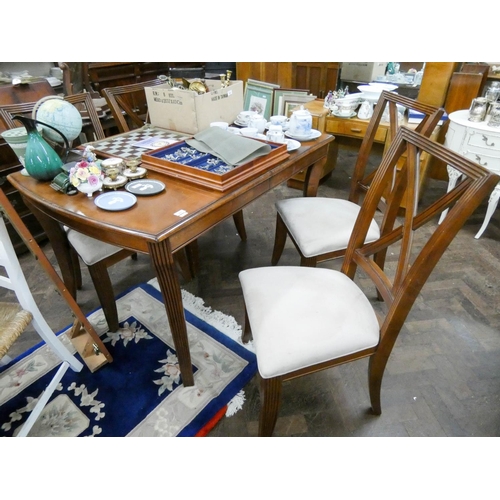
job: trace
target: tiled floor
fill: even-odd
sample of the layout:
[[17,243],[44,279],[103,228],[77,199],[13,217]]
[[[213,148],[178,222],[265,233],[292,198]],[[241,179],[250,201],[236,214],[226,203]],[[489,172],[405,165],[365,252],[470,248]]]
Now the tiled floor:
[[[436,268],[416,303],[398,340],[387,368],[382,387],[382,416],[375,416],[370,413],[367,380],[367,361],[360,361],[285,383],[281,409],[275,432],[275,436],[500,436],[500,211],[496,212],[481,239],[474,240],[487,208],[485,201],[463,228]],[[282,197],[300,196],[299,192],[282,185],[244,209],[248,240],[243,244],[237,235],[232,220],[227,220],[199,240],[201,268],[199,275],[191,282],[182,284],[187,290],[205,300],[206,305],[233,316],[243,324],[243,303],[237,272],[246,268],[269,265],[274,236],[275,218],[274,202]],[[31,255],[21,256],[21,262],[41,308],[53,328],[60,329],[71,322],[70,312]],[[211,436],[256,436],[259,406],[258,383],[256,377],[245,389],[246,401],[242,410],[232,417],[223,419],[212,431]],[[136,283],[144,282],[154,276],[147,257],[141,254],[136,262],[129,258],[109,270],[117,294]],[[355,150],[341,147],[337,166],[333,174],[320,188],[319,195],[346,198]],[[98,306],[88,273],[83,271],[84,289],[79,293],[78,301],[83,311],[87,312]],[[299,265],[298,255],[289,241],[279,265]],[[29,338],[15,346],[21,352],[33,339]],[[331,261],[320,266],[338,269],[340,261]],[[43,248],[54,261],[49,244]],[[435,183],[438,189],[446,189],[446,183]]]

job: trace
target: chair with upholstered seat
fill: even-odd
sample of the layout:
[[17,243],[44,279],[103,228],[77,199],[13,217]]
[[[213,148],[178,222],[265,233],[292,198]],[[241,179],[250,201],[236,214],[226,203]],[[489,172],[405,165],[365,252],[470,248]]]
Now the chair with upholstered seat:
[[[279,200],[276,204],[277,216],[275,241],[271,262],[275,266],[281,257],[288,234],[300,255],[302,266],[315,267],[318,262],[339,257],[344,254],[356,219],[360,208],[358,202],[367,190],[377,170],[368,171],[367,166],[374,143],[378,127],[387,108],[389,112],[389,126],[386,148],[388,148],[400,125],[400,115],[398,107],[406,112],[413,111],[421,113],[421,121],[415,129],[428,137],[433,132],[445,109],[424,104],[407,97],[384,91],[376,105],[360,148],[355,166],[348,200],[324,197],[304,197]],[[367,236],[369,242],[379,237],[380,229],[375,220],[371,223]],[[379,208],[383,209],[383,199]],[[395,213],[387,216],[394,217]]]
[[74,356],[68,350],[46,322],[39,309],[33,297],[20,265],[2,217],[0,217],[0,267],[2,271],[0,278],[0,288],[5,288],[14,292],[17,300],[13,302],[0,301],[0,365],[6,365],[12,361],[7,354],[18,338],[32,325],[34,329],[57,356],[61,359],[62,363],[44,392],[40,397],[26,422],[17,435],[26,436],[29,432],[68,368],[79,371],[83,368],[83,364]]
[[[500,178],[479,165],[412,130],[402,126],[385,156],[365,197],[353,229],[341,270],[293,266],[265,267],[241,271],[240,278],[246,311],[246,321],[243,340],[247,342],[252,336],[261,382],[260,435],[272,435],[278,414],[283,381],[363,358],[369,357],[369,389],[372,411],[381,414],[381,387],[384,371],[395,342],[418,295],[441,256],[470,215],[490,193]],[[464,180],[450,192],[442,191],[427,197],[423,206],[417,200],[419,181],[419,155],[424,152],[444,160],[464,175]],[[384,197],[389,211],[406,197],[407,209],[381,237],[370,243],[365,243],[369,228]],[[382,268],[379,264],[379,256],[389,251],[392,259]],[[450,206],[449,214],[440,226],[436,221],[442,210]],[[402,156],[407,157],[394,181],[394,169]],[[358,267],[362,275],[358,284],[354,281]]]

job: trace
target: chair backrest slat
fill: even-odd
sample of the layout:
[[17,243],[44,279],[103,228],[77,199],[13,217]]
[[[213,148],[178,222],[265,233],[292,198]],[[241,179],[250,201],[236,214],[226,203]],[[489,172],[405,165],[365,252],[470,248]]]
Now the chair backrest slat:
[[[341,272],[353,278],[358,267],[364,271],[373,282],[379,295],[386,302],[387,312],[381,330],[382,342],[387,342],[387,348],[380,351],[389,353],[417,296],[444,252],[470,215],[491,192],[500,180],[499,176],[409,128],[402,126],[384,157],[365,197],[347,249]],[[444,191],[420,206],[416,195],[419,183],[419,155],[424,152],[447,163],[462,174],[462,180],[449,194]],[[377,241],[364,245],[370,221],[375,217],[381,198],[387,195],[388,210],[392,210],[391,204],[399,204],[401,191],[405,192],[407,208],[403,217],[395,217],[391,224],[382,228],[380,237]],[[406,159],[395,184],[391,182],[394,168],[403,154]],[[441,224],[437,223],[440,213],[449,206],[449,213]],[[390,266],[384,259],[390,246],[392,251]],[[414,244],[416,231],[421,229],[424,233],[418,237],[418,247]],[[392,196],[396,190],[398,195]]]
[[[414,111],[422,114],[422,119],[414,128],[418,132],[425,136],[430,136],[436,127],[444,112],[444,108],[438,108],[392,92],[383,91],[377,103],[360,147],[360,152],[355,165],[350,188],[349,200],[358,203],[369,187],[375,174],[374,172],[366,172],[368,162],[375,141],[375,137],[385,111],[386,107],[389,106],[389,122],[388,139],[386,139],[386,150],[389,148],[391,143],[394,139],[401,125],[407,124],[409,112]],[[398,106],[405,108],[405,115],[404,120],[400,123],[398,110]]]

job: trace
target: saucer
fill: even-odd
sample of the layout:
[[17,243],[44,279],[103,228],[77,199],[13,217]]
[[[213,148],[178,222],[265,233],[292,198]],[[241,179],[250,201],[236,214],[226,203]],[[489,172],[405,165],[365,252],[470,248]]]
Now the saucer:
[[128,183],[125,187],[126,191],[137,195],[144,196],[148,196],[156,194],[162,192],[165,188],[165,184],[159,181],[155,180],[135,180]]
[[291,139],[285,139],[285,143],[287,144],[287,151],[293,151],[297,149],[301,146],[301,143],[299,141]]
[[313,128],[308,136],[297,136],[292,134],[288,131],[284,132],[287,137],[301,141],[307,141],[315,139],[321,136],[321,132],[318,130],[314,129]]
[[246,123],[239,121],[237,119],[234,121],[234,125],[235,124],[242,127],[248,127],[250,122],[249,120],[247,123]]
[[123,191],[118,192],[110,192],[102,194],[95,198],[94,202],[96,206],[102,209],[109,211],[118,211],[125,210],[133,206],[137,201],[136,196],[130,193]]
[[351,118],[355,116],[356,116],[357,113],[354,111],[347,115],[338,113],[337,111],[332,111],[332,114],[337,117],[344,118]]

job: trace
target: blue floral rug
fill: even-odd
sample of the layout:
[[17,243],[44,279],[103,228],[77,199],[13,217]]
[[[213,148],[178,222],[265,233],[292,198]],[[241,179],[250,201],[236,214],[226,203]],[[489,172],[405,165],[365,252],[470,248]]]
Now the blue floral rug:
[[[242,331],[233,318],[205,307],[202,300],[184,291],[183,296],[195,383],[193,387],[183,387],[164,306],[155,280],[132,289],[117,299],[120,329],[117,333],[109,333],[101,308],[89,315],[89,319],[113,356],[113,362],[105,365],[92,374],[86,366],[79,374],[69,370],[30,432],[30,436],[94,436],[113,437],[136,436],[194,436],[229,403],[235,412],[245,399],[242,389],[256,373],[256,361],[250,345],[247,349],[238,340]],[[59,365],[59,360],[43,343],[0,369],[0,436],[13,436],[26,420],[47,382]],[[70,341],[63,335],[66,345],[74,352]]]

